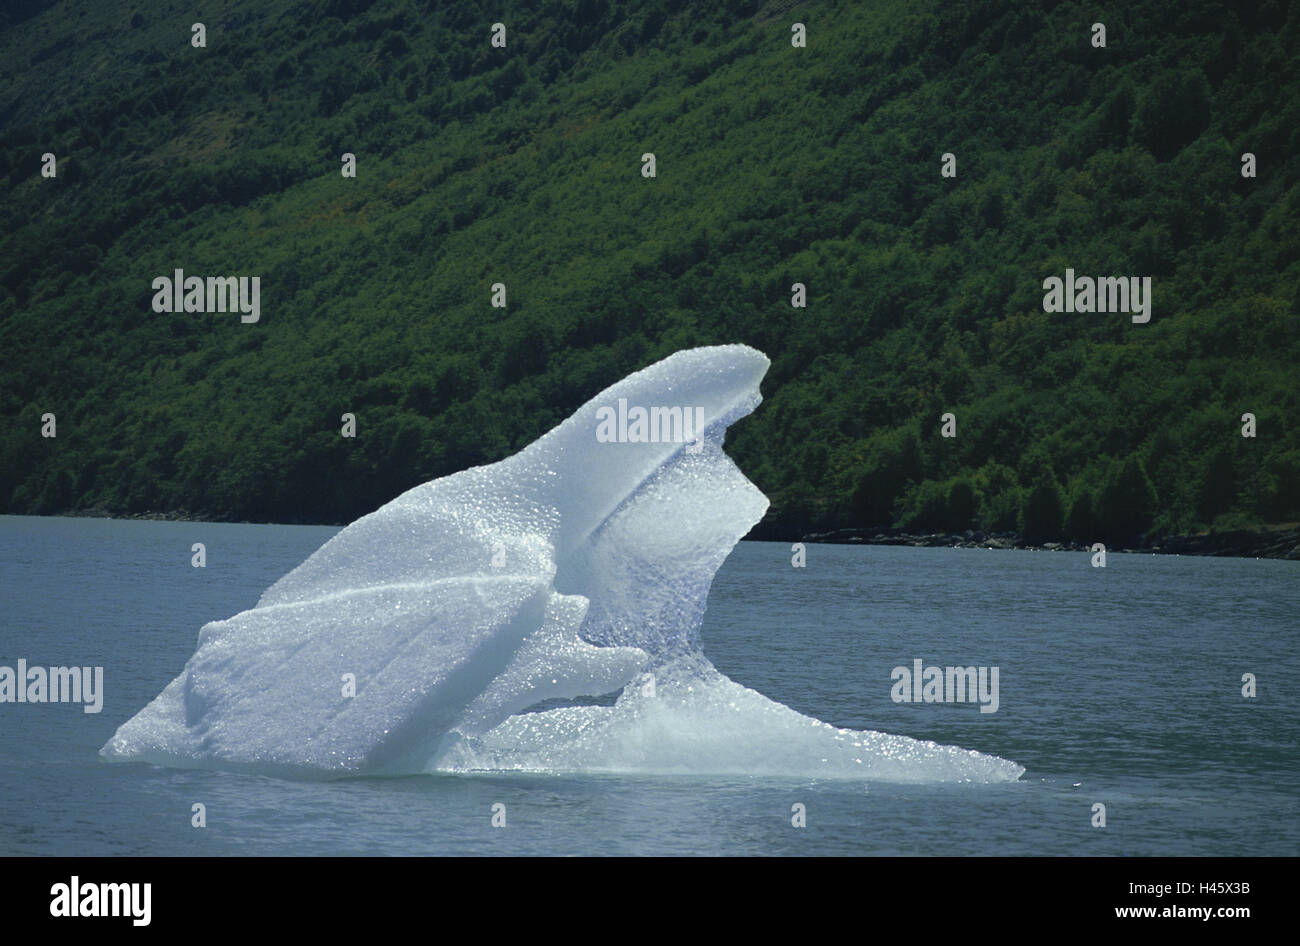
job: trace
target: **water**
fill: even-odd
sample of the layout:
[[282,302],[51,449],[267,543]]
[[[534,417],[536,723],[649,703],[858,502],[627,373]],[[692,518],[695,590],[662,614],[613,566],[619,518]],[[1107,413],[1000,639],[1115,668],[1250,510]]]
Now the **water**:
[[[96,753],[117,727],[159,693],[192,655],[200,625],[253,606],[262,592],[336,532],[332,528],[0,517],[0,665],[103,665],[106,695],[103,712],[85,715],[77,704],[0,705],[0,854],[923,854],[1300,855],[1298,735],[1300,570],[1289,562],[1111,554],[1106,569],[1093,569],[1084,554],[809,545],[807,568],[792,569],[787,544],[741,543],[714,581],[703,629],[704,651],[722,673],[802,713],[847,728],[883,730],[993,754],[1026,766],[1020,781],[1006,784],[918,784],[770,777],[485,774],[295,781],[217,771],[106,763]],[[1000,709],[982,715],[975,705],[894,704],[890,671],[916,658],[934,664],[1000,667]],[[1248,671],[1258,676],[1258,698],[1242,699],[1240,679]],[[189,566],[193,542],[207,544],[207,569]],[[791,805],[806,805],[807,828],[791,828]],[[191,828],[193,804],[206,806],[207,828]],[[1089,824],[1096,802],[1106,804],[1107,828]],[[506,828],[491,827],[492,805],[506,805]]]

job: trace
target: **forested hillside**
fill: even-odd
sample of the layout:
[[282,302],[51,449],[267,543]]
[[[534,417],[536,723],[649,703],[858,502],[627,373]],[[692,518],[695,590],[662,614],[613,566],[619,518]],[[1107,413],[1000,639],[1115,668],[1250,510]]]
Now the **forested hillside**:
[[[868,2],[585,0],[430,3],[274,0],[17,4],[0,19],[0,417],[0,513],[173,510],[196,516],[272,521],[348,521],[427,479],[507,456],[543,433],[604,386],[682,347],[744,341],[772,357],[762,407],[730,432],[727,450],[774,504],[759,534],[786,536],[839,527],[986,528],[1089,541],[1300,520],[1300,10],[1283,2]],[[152,280],[180,268],[189,274],[261,276],[261,320],[245,325],[235,313],[154,312]],[[1044,312],[1044,279],[1070,268],[1083,275],[1152,276],[1151,322],[1135,325],[1126,313]],[[356,414],[357,437],[340,436],[342,413]],[[792,283],[807,286],[807,308],[792,308]],[[506,308],[491,306],[492,284],[506,284]],[[205,23],[206,48],[191,46],[193,22]],[[343,153],[356,155],[356,179],[340,174]],[[791,45],[794,22],[806,24],[806,48]],[[1240,435],[1245,412],[1257,417],[1257,437]],[[505,48],[490,45],[494,22],[506,25]],[[41,436],[45,413],[57,416],[57,437]],[[941,437],[942,414],[954,414],[956,437]],[[1241,175],[1245,152],[1256,155],[1257,177]],[[45,152],[57,156],[57,176],[41,175]],[[1094,46],[1092,23],[1105,23],[1106,47]],[[642,176],[645,152],[656,155],[656,177]],[[941,176],[943,154],[954,155],[956,177]]]

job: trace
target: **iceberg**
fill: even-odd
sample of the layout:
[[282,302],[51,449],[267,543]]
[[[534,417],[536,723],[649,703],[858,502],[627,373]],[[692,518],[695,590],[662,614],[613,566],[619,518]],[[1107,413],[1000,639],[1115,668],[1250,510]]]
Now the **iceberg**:
[[[514,456],[417,486],[342,530],[262,595],[254,608],[202,627],[195,652],[178,677],[116,732],[99,752],[106,760],[234,769],[294,777],[498,771],[727,774],[873,778],[902,781],[1004,781],[1019,778],[1022,767],[994,756],[889,734],[846,730],[806,717],[726,678],[704,658],[699,633],[713,576],[737,542],[764,515],[769,502],[722,450],[726,429],[760,404],[759,385],[770,361],[751,347],[731,345],[682,351],[631,375],[592,398],[565,421]],[[605,705],[563,705],[544,710],[539,703],[605,696]]]

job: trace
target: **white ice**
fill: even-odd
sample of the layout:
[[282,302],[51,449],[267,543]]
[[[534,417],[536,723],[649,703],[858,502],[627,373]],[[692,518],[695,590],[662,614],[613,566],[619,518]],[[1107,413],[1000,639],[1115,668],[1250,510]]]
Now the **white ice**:
[[[698,634],[713,576],[737,541],[762,517],[769,503],[721,450],[726,427],[758,406],[768,358],[751,348],[737,345],[681,351],[605,389],[549,433],[508,459],[420,485],[350,525],[263,594],[256,607],[201,629],[195,655],[159,696],[123,725],[100,751],[108,759],[310,776],[496,770],[782,775],[921,781],[1001,781],[1019,778],[1022,767],[993,756],[882,733],[837,730],[726,679],[703,658]],[[597,411],[623,398],[629,406],[703,408],[703,444],[597,442]],[[614,706],[571,706],[524,713],[545,699],[608,695],[623,689]],[[344,696],[344,674],[355,678],[355,696]]]

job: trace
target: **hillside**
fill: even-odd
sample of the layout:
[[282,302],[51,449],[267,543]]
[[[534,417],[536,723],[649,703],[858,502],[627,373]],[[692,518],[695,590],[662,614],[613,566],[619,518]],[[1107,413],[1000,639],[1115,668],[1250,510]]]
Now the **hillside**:
[[[174,510],[218,519],[347,522],[427,479],[510,455],[606,385],[681,347],[744,341],[772,357],[762,408],[731,431],[727,451],[774,503],[757,535],[788,536],[840,528],[1011,529],[1040,539],[1109,540],[1300,521],[1300,10],[1278,2],[999,3],[604,0],[500,4],[229,0],[195,14],[181,2],[18,4],[0,20],[0,351],[0,513]],[[154,312],[152,280],[180,268],[189,274],[260,276],[260,321],[244,325],[237,313]],[[1135,325],[1126,313],[1044,312],[1044,278],[1077,274],[1152,277],[1151,322]],[[807,24],[807,48],[791,46],[791,23]],[[191,22],[205,23],[207,48],[191,46]],[[357,437],[340,436],[342,413],[356,414]],[[1242,153],[1257,155],[1258,177],[1242,177]],[[791,307],[793,283],[807,285],[807,308]],[[343,153],[356,154],[356,179],[340,175]],[[1106,24],[1106,48],[1091,45],[1093,21]],[[45,412],[57,415],[57,437],[40,436]],[[41,176],[44,152],[57,155],[57,177]],[[492,284],[506,284],[506,308],[491,306]],[[507,26],[505,49],[489,44],[496,21]],[[1245,412],[1257,416],[1257,437],[1240,436]],[[942,154],[955,155],[957,177],[940,176]],[[951,412],[957,436],[941,437],[940,415]],[[641,175],[644,152],[656,155],[656,177]]]

